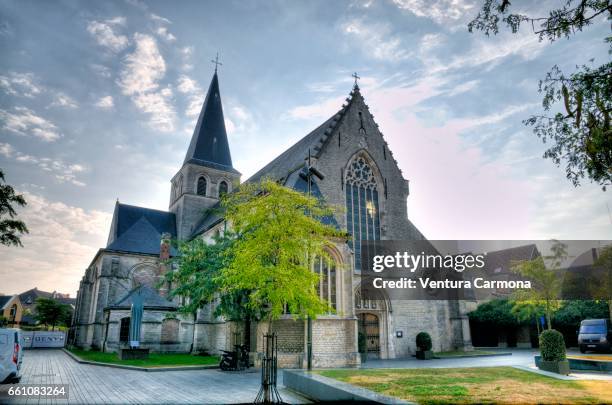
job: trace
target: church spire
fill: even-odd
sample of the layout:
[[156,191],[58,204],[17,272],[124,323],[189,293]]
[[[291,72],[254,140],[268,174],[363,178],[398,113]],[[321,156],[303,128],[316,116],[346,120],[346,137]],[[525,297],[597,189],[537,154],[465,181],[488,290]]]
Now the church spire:
[[[234,171],[232,163],[225,125],[218,80],[217,70],[216,69],[211,82],[191,140],[185,159],[184,164],[191,163],[215,168],[223,170]],[[218,65],[218,59],[215,64]]]

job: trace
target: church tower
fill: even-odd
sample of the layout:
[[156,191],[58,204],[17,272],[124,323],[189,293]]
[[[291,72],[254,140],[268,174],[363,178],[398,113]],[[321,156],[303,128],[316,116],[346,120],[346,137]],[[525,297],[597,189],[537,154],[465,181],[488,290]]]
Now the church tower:
[[169,211],[176,214],[177,237],[181,240],[189,239],[198,222],[202,218],[205,211],[218,203],[221,196],[229,191],[240,182],[240,173],[233,167],[225,125],[217,72],[216,68],[214,73],[185,158],[182,167],[172,179]]

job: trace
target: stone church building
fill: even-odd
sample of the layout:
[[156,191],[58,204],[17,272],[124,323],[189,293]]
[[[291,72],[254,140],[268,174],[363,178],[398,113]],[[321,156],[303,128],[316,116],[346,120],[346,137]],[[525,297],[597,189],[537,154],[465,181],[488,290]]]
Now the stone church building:
[[[305,165],[310,154],[312,165],[324,176],[312,178],[312,193],[331,205],[347,208],[334,220],[352,236],[348,243],[337,243],[331,252],[332,262],[320,262],[314,270],[320,274],[319,293],[337,310],[332,314],[322,315],[313,321],[313,367],[355,366],[361,362],[360,350],[370,357],[389,358],[407,357],[415,352],[415,335],[426,330],[432,337],[434,350],[464,349],[471,346],[469,326],[463,305],[456,301],[393,301],[382,295],[377,299],[362,299],[359,290],[362,240],[400,240],[425,238],[408,218],[407,207],[409,184],[401,172],[356,83],[345,104],[331,117],[249,178],[246,182],[257,182],[264,178],[270,178],[296,190],[307,191]],[[262,336],[268,325],[252,323],[248,332],[244,324],[213,316],[214,304],[202,309],[194,316],[177,313],[182,297],[168,298],[167,288],[158,288],[158,279],[168,270],[162,261],[175,253],[168,243],[172,239],[210,238],[227,227],[218,210],[209,210],[219,204],[219,198],[241,183],[241,175],[233,166],[224,120],[217,72],[215,71],[182,166],[171,180],[171,190],[168,212],[116,203],[107,245],[98,251],[80,282],[70,340],[79,347],[115,351],[128,341],[131,300],[135,293],[144,296],[144,311],[140,345],[156,351],[175,352],[205,351],[214,355],[248,336],[252,352],[261,352]],[[287,367],[303,367],[306,363],[306,322],[297,321],[288,316],[273,323],[272,329],[278,333],[279,363]]]

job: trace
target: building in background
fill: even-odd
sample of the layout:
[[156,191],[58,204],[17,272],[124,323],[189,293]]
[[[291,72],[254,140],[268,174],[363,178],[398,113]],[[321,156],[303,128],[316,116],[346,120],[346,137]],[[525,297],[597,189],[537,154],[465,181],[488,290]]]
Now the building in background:
[[0,296],[0,317],[2,317],[2,323],[6,323],[6,326],[11,327],[15,327],[20,325],[22,321],[23,307],[20,300],[19,295],[14,295],[10,296]]

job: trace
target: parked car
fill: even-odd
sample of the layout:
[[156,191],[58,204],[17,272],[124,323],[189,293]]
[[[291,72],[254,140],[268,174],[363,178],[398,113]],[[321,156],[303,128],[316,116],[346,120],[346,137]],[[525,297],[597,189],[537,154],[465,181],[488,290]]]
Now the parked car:
[[21,333],[19,329],[7,328],[0,328],[0,383],[17,383],[21,378],[21,369],[23,358],[23,349]]
[[612,347],[611,343],[612,341],[612,329],[608,320],[604,319],[588,319],[582,321],[580,327],[578,334],[578,342],[581,354],[589,350],[594,351],[609,351]]

